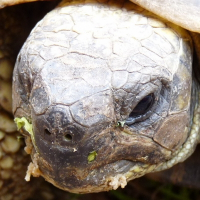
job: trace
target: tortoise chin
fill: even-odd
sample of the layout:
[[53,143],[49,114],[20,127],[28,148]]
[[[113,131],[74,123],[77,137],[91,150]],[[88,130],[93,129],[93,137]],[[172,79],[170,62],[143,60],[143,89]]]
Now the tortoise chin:
[[16,117],[20,118],[24,117],[32,124],[31,139],[29,134],[24,133],[27,137],[26,141],[34,162],[30,165],[28,174],[41,175],[60,188],[78,193],[95,192],[104,190],[115,189],[119,186],[125,187],[127,181],[140,176],[151,171],[169,167],[189,155],[187,144],[193,147],[195,143],[190,140],[190,133],[192,121],[190,114],[194,112],[195,106],[191,101],[196,101],[198,97],[192,79],[192,52],[191,39],[187,32],[165,21],[156,23],[154,17],[145,12],[136,11],[127,3],[120,6],[105,4],[87,3],[83,6],[83,2],[67,3],[46,16],[31,33],[23,47],[18,57],[14,72],[13,101],[13,110]]
[[[45,174],[42,174],[46,180],[50,182],[59,188],[68,191],[75,193],[91,193],[111,190],[116,189],[120,187],[124,188],[129,180],[139,177],[145,174],[150,169],[154,169],[156,165],[149,165],[138,162],[134,162],[126,160],[120,160],[115,162],[98,167],[97,168],[88,170],[89,169],[79,169],[75,168],[69,169],[64,169],[57,173],[56,177],[50,176],[53,175],[49,173]],[[43,166],[44,161],[40,160],[39,163]]]

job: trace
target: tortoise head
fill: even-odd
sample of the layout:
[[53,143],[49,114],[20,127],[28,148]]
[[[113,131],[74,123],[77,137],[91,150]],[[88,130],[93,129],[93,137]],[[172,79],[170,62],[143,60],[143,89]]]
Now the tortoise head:
[[125,186],[127,181],[154,170],[166,168],[171,166],[185,157],[178,154],[189,154],[184,150],[190,134],[192,120],[189,114],[193,113],[195,104],[191,105],[191,95],[196,99],[195,93],[192,89],[192,50],[190,37],[184,30],[166,22],[162,22],[130,3],[124,2],[123,6],[105,4],[76,2],[63,4],[49,14],[34,28],[19,54],[14,71],[13,97],[14,101],[13,110],[16,118],[25,117],[33,127],[30,144],[30,135],[27,134],[27,144],[31,149],[31,153],[35,169],[39,168],[41,175],[58,187],[69,191],[78,193],[97,192]]

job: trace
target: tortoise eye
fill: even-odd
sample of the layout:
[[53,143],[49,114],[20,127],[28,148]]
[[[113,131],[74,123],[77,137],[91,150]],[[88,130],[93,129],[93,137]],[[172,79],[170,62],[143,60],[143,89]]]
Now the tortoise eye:
[[154,102],[154,93],[153,95],[152,93],[148,95],[143,98],[132,111],[129,116],[130,117],[136,117],[140,115],[144,115],[145,113],[149,111],[149,110],[152,106]]

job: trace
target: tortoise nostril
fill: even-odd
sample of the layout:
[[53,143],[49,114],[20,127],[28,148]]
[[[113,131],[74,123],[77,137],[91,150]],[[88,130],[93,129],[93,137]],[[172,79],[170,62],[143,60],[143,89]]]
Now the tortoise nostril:
[[51,132],[46,129],[44,131],[45,135],[50,136],[51,134]]
[[66,134],[64,137],[65,140],[68,141],[72,141],[72,136],[70,134]]

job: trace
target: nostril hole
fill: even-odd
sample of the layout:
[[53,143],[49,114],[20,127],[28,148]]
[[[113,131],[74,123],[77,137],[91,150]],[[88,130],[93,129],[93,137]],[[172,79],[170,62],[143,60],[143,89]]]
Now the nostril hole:
[[66,134],[64,137],[66,141],[72,141],[72,136],[70,134]]
[[46,135],[50,136],[51,134],[51,132],[46,129],[44,131],[45,135]]

